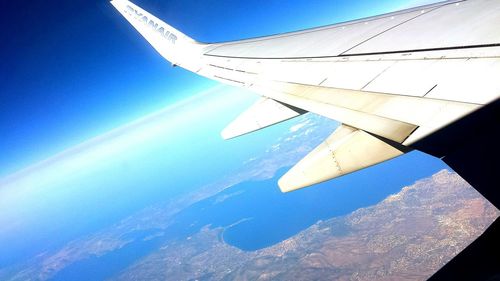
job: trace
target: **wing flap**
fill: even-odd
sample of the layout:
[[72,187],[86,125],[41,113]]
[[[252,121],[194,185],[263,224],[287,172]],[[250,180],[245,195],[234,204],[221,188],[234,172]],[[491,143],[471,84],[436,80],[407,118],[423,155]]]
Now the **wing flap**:
[[337,130],[322,143],[300,161],[279,180],[278,184],[282,192],[289,192],[347,174],[376,164],[393,158],[406,152],[407,150],[401,146],[395,147],[385,140],[374,136],[361,130],[345,125],[341,125]]
[[298,116],[305,113],[306,111],[275,101],[275,100],[263,97],[261,98],[254,104],[240,115],[223,130],[221,134],[224,139],[230,139],[270,126]]
[[399,143],[410,144],[461,117],[477,109],[478,105],[449,101],[397,95],[324,87],[281,82],[271,82],[261,81],[250,88],[268,97],[338,121]]

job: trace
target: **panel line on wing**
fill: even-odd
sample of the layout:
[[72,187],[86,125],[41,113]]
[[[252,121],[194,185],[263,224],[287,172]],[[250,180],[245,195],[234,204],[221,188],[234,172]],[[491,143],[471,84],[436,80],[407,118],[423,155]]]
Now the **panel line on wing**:
[[[500,47],[500,43],[493,43],[491,44],[470,45],[464,46],[456,46],[442,47],[419,49],[414,49],[391,51],[385,51],[375,52],[359,53],[345,54],[325,56],[307,56],[285,57],[263,57],[237,56],[223,55],[208,54],[206,53],[202,55],[206,56],[231,59],[238,59],[261,60],[279,60],[296,59],[298,60],[315,59],[342,58],[364,56],[386,55],[395,54],[418,53],[425,52],[444,51],[459,50],[470,49],[489,48],[493,48]],[[493,58],[500,57],[497,55],[495,56],[490,56]]]
[[398,62],[394,62],[394,63],[388,66],[383,70],[380,72],[368,82],[360,89],[362,90],[366,88],[368,86],[374,81],[387,71],[389,69],[396,63]]
[[259,36],[251,38],[240,40],[224,41],[211,44],[205,48],[206,53],[212,52],[221,47],[236,45],[243,43],[254,43],[269,40],[278,39],[311,33],[341,27],[346,27],[375,20],[398,16],[425,9],[430,9],[442,7],[460,2],[463,2],[467,0],[450,0],[448,1],[443,1],[422,6],[409,8],[401,10],[373,16],[331,24],[314,28],[310,28],[291,32],[286,32],[263,36]]
[[[390,27],[387,29],[366,39],[359,43],[352,46],[337,56],[341,57],[344,56],[346,53],[367,42],[378,36],[398,27],[410,21],[414,20],[414,19],[424,15],[423,13],[417,15],[402,22]],[[443,6],[437,6],[439,7],[434,7],[434,8],[427,11],[426,13],[430,13],[435,10],[440,8]]]

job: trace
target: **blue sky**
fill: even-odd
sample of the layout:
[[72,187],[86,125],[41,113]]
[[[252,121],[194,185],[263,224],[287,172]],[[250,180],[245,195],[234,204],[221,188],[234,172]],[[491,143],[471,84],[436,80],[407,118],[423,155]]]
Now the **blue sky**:
[[[0,20],[5,38],[2,43],[0,74],[0,135],[0,177],[4,176],[140,117],[215,85],[212,81],[199,77],[179,68],[172,69],[113,8],[107,1],[49,1],[35,0],[28,4],[17,1],[4,2],[5,10],[9,11]],[[363,0],[311,1],[297,0],[287,1],[285,6],[282,1],[252,1],[138,0],[137,4],[199,41],[210,42],[224,41],[284,32],[333,23],[389,11],[421,1],[388,0],[376,1]]]
[[[0,241],[11,241],[13,249],[24,242],[22,235],[31,235],[33,245],[71,224],[71,220],[89,218],[87,224],[96,224],[91,228],[85,224],[65,231],[68,237],[100,227],[124,215],[118,211],[131,202],[138,208],[142,199],[146,205],[158,192],[157,187],[172,186],[181,181],[183,185],[198,185],[197,178],[202,178],[204,182],[213,180],[227,172],[225,167],[239,162],[261,149],[279,134],[279,128],[259,133],[250,139],[253,146],[243,147],[241,142],[224,142],[219,135],[220,130],[256,98],[252,94],[218,84],[179,68],[172,68],[168,62],[162,59],[107,1],[53,1],[35,0],[28,3],[16,1],[2,3],[2,10],[7,12],[0,19],[3,36],[0,59],[0,179],[18,171],[15,184],[0,184]],[[409,5],[416,5],[416,1],[324,0],[310,1],[304,0],[280,1],[254,1],[136,0],[135,3],[197,40],[207,42],[232,40],[296,30],[387,12]],[[176,175],[139,189],[135,188],[133,180],[144,183],[143,175],[160,175],[166,167]],[[117,172],[130,171],[130,188],[123,187],[124,192],[106,186],[119,184],[112,176]],[[189,162],[194,159],[210,160],[216,158],[216,150],[231,152],[230,162],[220,166],[208,161]],[[158,113],[159,119],[145,125],[138,119]],[[119,162],[123,156],[123,165],[118,167],[109,164],[110,157]],[[190,177],[186,167],[190,167],[198,177]],[[76,183],[68,180],[74,177],[84,179]],[[147,147],[140,153],[136,147]],[[82,200],[94,196],[93,201]],[[99,205],[111,201],[116,204]],[[43,171],[50,164],[51,170]],[[57,203],[59,208],[50,208]]]

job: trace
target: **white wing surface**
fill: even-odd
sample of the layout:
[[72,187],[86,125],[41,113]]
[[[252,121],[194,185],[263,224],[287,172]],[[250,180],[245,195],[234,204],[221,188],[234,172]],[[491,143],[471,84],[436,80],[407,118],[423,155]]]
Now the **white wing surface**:
[[221,136],[225,139],[230,139],[273,125],[300,115],[307,112],[306,111],[286,105],[268,98],[262,97],[253,105],[239,116],[232,122],[221,132]]
[[[342,148],[336,148],[335,152],[319,157],[308,157],[301,162],[301,166],[293,168],[279,184],[283,191],[292,190],[352,172],[394,157],[415,147],[421,149],[419,144],[433,134],[499,98],[500,90],[500,0],[448,1],[368,18],[307,30],[239,41],[210,44],[199,43],[130,2],[125,0],[112,0],[112,4],[146,39],[166,59],[199,75],[231,85],[250,89],[262,96],[261,100],[227,127],[222,134],[225,138],[232,138],[288,119],[308,111],[340,121],[344,126],[353,130],[348,142],[349,153],[343,154]],[[325,170],[325,161],[337,161],[340,154],[345,156],[344,160],[357,156],[343,172],[318,173],[304,172],[302,163],[307,162],[307,170]],[[371,151],[366,160],[358,159],[368,147]],[[333,150],[329,145],[323,145],[314,151]],[[433,154],[442,157],[443,152]]]

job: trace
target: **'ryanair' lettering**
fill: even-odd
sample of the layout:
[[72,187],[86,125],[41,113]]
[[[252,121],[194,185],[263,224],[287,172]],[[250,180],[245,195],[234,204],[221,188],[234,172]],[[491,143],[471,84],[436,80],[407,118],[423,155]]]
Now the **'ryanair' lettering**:
[[177,36],[172,33],[162,26],[155,22],[151,19],[148,19],[148,17],[142,13],[138,11],[129,5],[127,5],[125,12],[131,15],[136,19],[153,30],[157,32],[168,41],[174,45],[177,39]]

